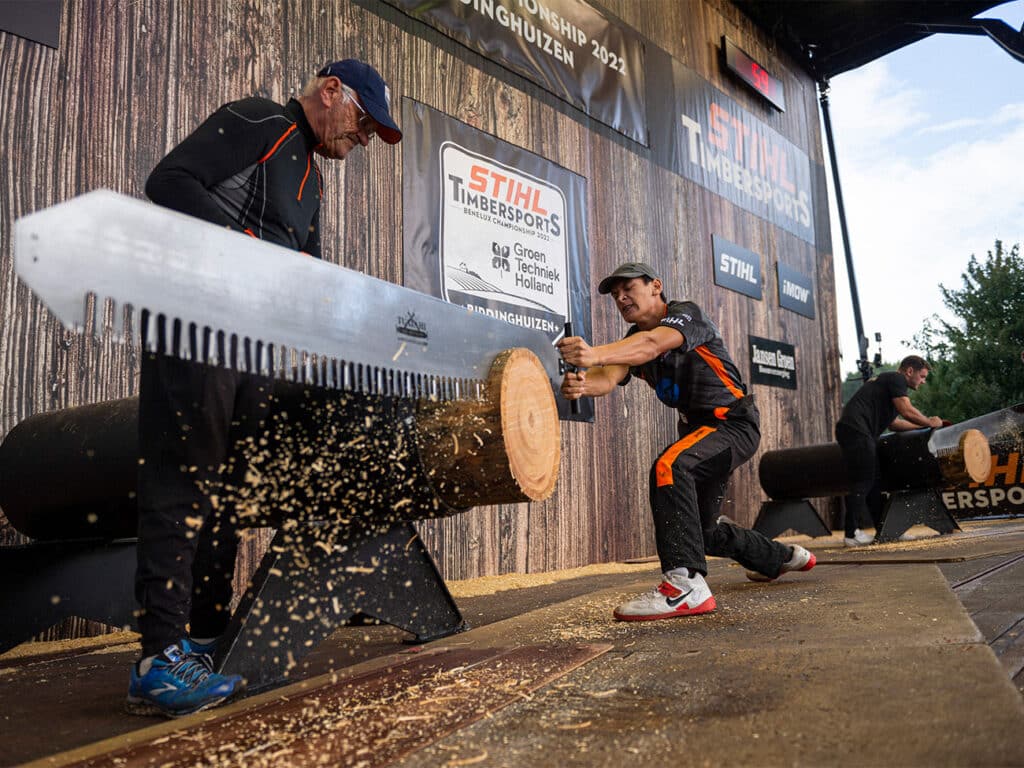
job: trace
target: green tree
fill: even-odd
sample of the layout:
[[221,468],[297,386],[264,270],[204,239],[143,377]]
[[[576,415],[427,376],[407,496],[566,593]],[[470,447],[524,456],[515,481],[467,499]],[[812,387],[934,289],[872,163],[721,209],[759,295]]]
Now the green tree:
[[944,304],[956,319],[950,323],[934,315],[913,338],[913,345],[923,351],[933,366],[926,384],[915,395],[914,404],[925,413],[956,421],[974,417],[1024,401],[1024,261],[1018,243],[1007,251],[1000,240],[995,240],[995,247],[981,263],[973,254],[962,277],[962,288],[954,289],[939,285]]
[[[860,371],[854,371],[848,373],[841,385],[841,401],[844,406],[865,382]],[[893,363],[883,362],[881,366],[872,366],[872,375],[876,375],[884,372],[897,370],[897,363]]]

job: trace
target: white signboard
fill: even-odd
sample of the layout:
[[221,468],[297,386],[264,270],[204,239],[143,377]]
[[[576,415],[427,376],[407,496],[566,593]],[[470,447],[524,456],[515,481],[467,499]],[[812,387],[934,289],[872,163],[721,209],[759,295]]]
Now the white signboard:
[[515,323],[557,335],[569,316],[568,241],[565,230],[566,200],[559,188],[448,141],[440,148],[441,212],[440,282],[444,299]]

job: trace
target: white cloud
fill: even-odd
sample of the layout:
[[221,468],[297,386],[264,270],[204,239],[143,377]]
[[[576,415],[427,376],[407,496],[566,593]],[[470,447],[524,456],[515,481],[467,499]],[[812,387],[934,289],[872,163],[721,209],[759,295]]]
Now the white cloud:
[[962,118],[957,120],[926,126],[919,131],[920,134],[945,133],[967,129],[977,128],[985,124],[985,120],[981,118]]
[[[833,122],[837,137],[840,171],[865,331],[870,339],[875,331],[882,332],[884,358],[894,360],[911,350],[897,343],[917,333],[924,319],[934,313],[944,314],[938,283],[955,288],[971,254],[982,258],[998,237],[1008,245],[1024,241],[1024,173],[1020,173],[1020,159],[1024,157],[1024,102],[1003,105],[990,116],[974,116],[938,125],[932,124],[921,92],[892,79],[886,61],[878,61],[844,77],[840,88],[834,85]],[[833,242],[836,255],[839,319],[844,371],[853,370],[857,351],[838,220],[833,213]],[[948,133],[948,143],[913,140],[922,133]]]
[[894,79],[886,62],[879,60],[843,76],[840,84],[833,82],[830,104],[837,149],[841,159],[841,170],[846,157],[872,157],[883,151],[886,141],[928,121],[928,117],[922,106],[924,93]]
[[926,126],[919,130],[919,134],[946,133],[969,130],[982,130],[989,127],[996,127],[1024,122],[1024,103],[1004,104],[992,115],[986,115],[975,117],[969,117]]

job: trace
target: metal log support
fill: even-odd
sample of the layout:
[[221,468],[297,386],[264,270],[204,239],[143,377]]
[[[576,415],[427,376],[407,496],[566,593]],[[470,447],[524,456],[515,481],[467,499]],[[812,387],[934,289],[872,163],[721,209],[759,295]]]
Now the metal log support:
[[0,614],[4,617],[0,625],[0,654],[69,617],[80,617],[114,626],[135,627],[136,600],[132,589],[137,561],[135,539],[84,539],[75,541],[47,541],[3,548],[0,552]]
[[[941,533],[959,530],[959,526],[939,500],[936,492],[943,487],[972,481],[979,482],[987,477],[991,463],[990,435],[1005,422],[997,412],[941,429],[925,429],[887,434],[878,440],[879,486],[885,497],[883,512],[884,522],[876,537],[880,541],[895,540],[914,524],[926,525]],[[759,464],[759,480],[770,500],[763,503],[753,528],[770,537],[789,529],[812,536],[830,535],[831,531],[808,499],[846,496],[851,490],[840,447],[834,443],[765,452]]]
[[[367,618],[400,627],[420,643],[463,630],[466,625],[430,555],[411,522],[465,511],[439,499],[416,451],[415,401],[383,396],[333,392],[284,382],[277,385],[265,444],[244,460],[259,468],[260,482],[238,488],[214,488],[213,492],[232,497],[243,527],[276,527],[275,536],[232,617],[216,658],[220,670],[244,674],[253,689],[280,681],[320,641],[342,624]],[[0,551],[0,579],[5,584],[0,652],[22,642],[69,615],[121,626],[135,627],[133,587],[137,512],[135,497],[138,462],[138,400],[131,398],[30,417],[14,428],[0,446],[0,505],[16,529],[37,541]],[[274,506],[273,488],[289,487],[287,506]]]

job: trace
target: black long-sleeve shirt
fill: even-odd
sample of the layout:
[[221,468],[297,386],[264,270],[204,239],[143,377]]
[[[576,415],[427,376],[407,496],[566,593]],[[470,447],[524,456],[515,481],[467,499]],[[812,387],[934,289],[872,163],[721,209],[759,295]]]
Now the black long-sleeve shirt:
[[263,98],[249,98],[223,105],[175,148],[156,166],[146,183],[146,195],[157,204],[320,258],[319,212],[323,184],[313,151],[318,142],[299,102],[292,98],[285,107]]

